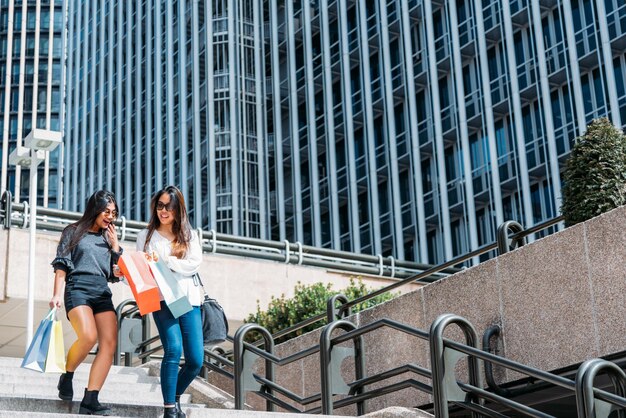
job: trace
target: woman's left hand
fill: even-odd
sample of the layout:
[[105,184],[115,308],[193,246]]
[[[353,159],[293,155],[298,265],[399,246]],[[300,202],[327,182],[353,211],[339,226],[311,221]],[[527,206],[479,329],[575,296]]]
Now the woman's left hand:
[[120,248],[119,246],[117,234],[115,226],[113,223],[110,223],[107,228],[106,231],[107,236],[112,248],[115,252],[119,252]]
[[120,278],[124,277],[123,272],[122,274],[121,270],[117,264],[114,264],[113,267],[112,271],[114,276]]

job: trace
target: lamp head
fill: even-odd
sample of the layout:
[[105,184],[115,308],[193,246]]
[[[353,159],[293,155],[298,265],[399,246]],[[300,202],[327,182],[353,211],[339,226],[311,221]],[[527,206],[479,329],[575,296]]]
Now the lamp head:
[[39,151],[51,151],[55,149],[62,141],[62,133],[58,131],[54,131],[42,129],[33,129],[27,136],[24,140],[24,146],[31,149]]
[[30,168],[31,166],[36,167],[40,162],[44,160],[45,156],[44,151],[36,151],[36,155],[32,159],[30,151],[28,148],[18,147],[11,152],[9,156],[9,165],[19,166],[23,168]]

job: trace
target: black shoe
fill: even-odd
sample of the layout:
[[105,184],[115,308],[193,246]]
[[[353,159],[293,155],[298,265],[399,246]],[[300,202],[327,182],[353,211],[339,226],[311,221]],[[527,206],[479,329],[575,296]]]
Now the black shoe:
[[73,374],[64,373],[60,376],[57,388],[59,391],[58,395],[61,400],[71,401],[73,398],[73,381],[72,383]]
[[163,418],[178,418],[178,409],[175,405],[174,407],[164,407],[164,411]]
[[99,403],[98,399],[98,395],[99,391],[96,390],[92,391],[88,391],[86,387],[84,397],[80,405],[79,414],[91,415],[108,416],[110,415],[110,408],[104,406]]
[[176,408],[178,412],[177,418],[186,418],[186,415],[182,410],[180,403],[180,397],[178,394],[175,398],[175,402]]

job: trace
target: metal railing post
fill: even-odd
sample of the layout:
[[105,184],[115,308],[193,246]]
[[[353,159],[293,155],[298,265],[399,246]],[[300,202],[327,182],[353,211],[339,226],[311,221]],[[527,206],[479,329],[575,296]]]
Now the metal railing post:
[[[330,297],[327,302],[327,323],[333,322],[336,320],[345,318],[351,315],[351,309],[349,306],[347,309],[342,307],[341,305],[345,304],[349,302],[348,297],[342,294],[338,294]],[[336,307],[338,301],[341,304],[340,307]]]
[[[150,326],[149,315],[145,315],[141,317],[142,323],[142,341],[146,341],[150,339]],[[144,364],[151,360],[149,354],[148,356],[142,357],[141,360],[142,364]],[[142,346],[141,350],[141,354],[142,354],[147,351],[147,346]]]
[[117,341],[113,364],[115,365],[119,365],[121,361],[121,342],[122,336],[120,331],[124,313],[123,310],[126,306],[131,305],[136,305],[135,300],[127,299],[119,304],[116,308],[115,313],[116,311],[117,327]]
[[[449,418],[448,401],[466,402],[468,396],[457,384],[454,372],[455,363],[465,355],[455,355],[460,353],[453,351],[446,353],[446,348],[443,339],[443,333],[446,327],[453,323],[457,324],[463,332],[468,346],[478,348],[479,341],[476,331],[469,321],[460,316],[452,314],[445,314],[440,316],[431,324],[429,338],[432,372],[432,380],[434,415],[438,418]],[[474,357],[468,357],[469,384],[482,389],[482,379],[480,375],[480,368],[479,359]],[[479,414],[472,412],[472,418],[478,418]],[[470,402],[476,397],[470,396]]]
[[211,229],[209,232],[209,239],[211,247],[211,253],[215,254],[217,251],[217,238],[216,234],[217,234],[215,230]]
[[285,252],[285,257],[284,262],[285,264],[289,264],[290,262],[290,243],[288,240],[284,240]]
[[499,226],[497,232],[497,237],[498,253],[501,255],[506,253],[513,249],[523,246],[525,243],[525,238],[519,238],[513,239],[509,238],[509,232],[512,232],[514,235],[524,231],[524,229],[521,224],[515,221],[506,221]]
[[3,225],[5,229],[10,229],[11,225],[12,203],[12,196],[11,191],[7,190],[3,193],[1,202],[4,213]]
[[298,265],[302,265],[303,261],[303,247],[301,242],[298,241],[294,244],[296,244],[298,251],[298,259],[297,263]]
[[614,363],[604,360],[595,358],[585,361],[579,368],[576,375],[575,382],[577,413],[578,418],[607,418],[614,411],[618,411],[618,418],[625,418],[626,412],[623,408],[618,409],[614,406],[605,402],[595,400],[594,393],[593,383],[596,376],[601,372],[605,372],[611,379],[616,394],[621,397],[626,397],[626,373],[618,366]]
[[22,203],[24,208],[23,212],[23,216],[21,228],[25,229],[29,226],[30,210],[30,206],[29,202],[24,202]]
[[[261,334],[264,340],[264,348],[266,352],[273,354],[274,346],[274,342],[270,332],[262,326],[252,323],[241,325],[241,327],[236,331],[234,338],[234,346],[233,350],[234,358],[234,365],[235,409],[243,410],[245,406],[245,392],[252,390],[261,390],[261,385],[254,379],[252,367],[255,361],[258,357],[251,352],[246,350],[244,339],[247,334],[251,332],[257,332]],[[274,382],[274,363],[267,358],[265,361],[265,376],[267,380]],[[270,400],[266,400],[266,411],[274,411],[274,405]],[[273,395],[273,389],[269,387],[264,389],[269,395]]]
[[120,219],[121,224],[120,225],[120,241],[124,241],[126,237],[126,234],[127,230],[126,225],[127,221],[125,216],[120,216],[119,221]]
[[392,256],[388,256],[388,258],[390,261],[390,276],[391,278],[395,278],[395,269],[396,271],[395,263],[396,259]]
[[[493,373],[493,367],[492,363],[488,361],[484,361],[484,369],[486,382],[489,388],[499,395],[507,397],[511,395],[511,391],[508,389],[500,387],[496,382]],[[492,337],[496,337],[500,335],[502,331],[500,325],[495,324],[486,329],[483,335],[483,351],[487,352],[491,352],[490,347],[490,341]]]
[[[350,355],[354,355],[355,367],[355,376],[356,380],[362,380],[365,376],[364,341],[362,336],[354,337],[354,350],[343,347],[333,347],[331,339],[333,331],[338,328],[347,331],[351,331],[357,328],[353,323],[346,320],[337,320],[328,324],[324,327],[320,336],[320,345],[321,413],[327,415],[333,414],[333,394],[349,394],[350,389],[341,376],[341,364],[343,360]],[[357,415],[365,415],[365,400],[357,402]],[[362,388],[355,390],[355,395],[362,394]]]

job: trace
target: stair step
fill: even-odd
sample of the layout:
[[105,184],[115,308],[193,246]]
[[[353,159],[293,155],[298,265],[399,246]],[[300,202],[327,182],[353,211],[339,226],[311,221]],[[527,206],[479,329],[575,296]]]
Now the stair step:
[[[19,368],[7,368],[0,370],[0,383],[25,382],[23,381],[35,380],[43,384],[54,383],[55,387],[59,379],[61,373],[40,373],[35,371]],[[148,384],[158,384],[160,380],[158,376],[150,376],[145,369],[136,369],[128,368],[123,373],[119,372],[115,373],[109,373],[105,384],[135,384],[139,383]],[[89,370],[80,369],[75,372],[73,380],[75,383],[75,387],[80,387],[77,382],[81,384],[88,380]]]
[[[12,370],[20,370],[26,373],[31,373],[38,374],[39,372],[27,369],[24,369],[20,367],[22,359],[16,358],[0,357],[0,374],[7,374],[7,369]],[[149,376],[149,369],[138,367],[112,366],[109,372],[109,376],[116,375],[122,375],[122,376],[130,374],[140,376]],[[91,367],[91,363],[81,363],[75,372],[75,375],[83,374],[88,374]],[[56,375],[53,372],[52,375]]]
[[[163,400],[160,393],[156,396],[152,396],[148,393],[139,391],[131,393],[135,396],[130,395],[122,397],[119,395],[124,392],[124,388],[118,392],[111,391],[108,396],[100,395],[98,398],[102,404],[111,405],[117,404],[122,405],[140,406],[142,405],[163,407]],[[56,391],[54,395],[44,394],[46,395],[38,394],[35,395],[23,393],[0,393],[0,398],[23,399],[27,399],[35,401],[54,401],[69,402],[71,401],[63,401],[58,397]],[[191,403],[191,395],[185,394],[181,396],[181,405],[186,405],[190,407],[200,406],[198,407],[206,407],[201,404],[195,404]],[[80,403],[83,397],[75,393],[74,398],[71,402]]]
[[[57,385],[60,373],[43,373],[21,368],[21,358],[0,358],[0,418],[20,416],[33,418],[58,417],[71,417],[77,415],[84,388],[87,384],[91,363],[81,364],[74,374],[74,385],[75,395],[73,401],[63,401],[58,398]],[[158,367],[147,366],[138,368],[119,366],[112,367],[99,398],[100,402],[111,408],[111,413],[120,417],[132,417],[160,418],[163,413],[163,401],[160,385],[160,378],[149,373],[158,374]],[[196,388],[185,394],[181,398],[185,412],[194,410],[205,409],[205,405],[191,404],[192,396],[204,399],[204,390],[199,392],[195,381],[192,385]]]
[[[203,409],[190,409],[185,411],[188,418],[301,418],[308,415],[295,413],[279,412],[252,411],[246,410],[209,409],[207,407]],[[340,418],[339,416],[331,415],[325,415],[324,418]]]
[[[53,416],[60,413],[63,417],[72,414],[78,414],[80,401],[63,401],[58,399],[30,398],[14,396],[15,397],[4,396],[0,396],[0,411],[7,416],[25,416],[22,412],[37,413],[35,414],[48,413],[44,416]],[[145,402],[142,404],[130,404],[105,402],[103,403],[111,408],[111,413],[115,416],[127,417],[158,418],[163,415],[163,408],[162,403],[156,404],[149,404]],[[184,410],[191,410],[188,405],[184,405]],[[19,410],[19,414],[15,413]]]
[[[279,412],[245,411],[233,410],[195,408],[190,408],[185,410],[188,418],[301,418],[304,414],[299,414]],[[61,416],[66,417],[84,417],[84,415],[73,414],[65,412],[56,414],[47,412],[30,412],[20,411],[20,418],[57,418]],[[149,418],[158,417],[162,416],[162,408],[156,412],[149,410],[144,411],[146,415],[115,415],[118,417],[134,417],[139,416]],[[16,411],[6,411],[0,410],[0,418],[10,417],[12,418],[16,415]],[[329,418],[335,417],[340,418],[336,416],[326,416]],[[412,418],[416,418],[414,415],[408,415]]]
[[[77,418],[81,417],[85,418],[85,415],[66,413],[56,413],[36,412],[20,411],[19,414],[20,418],[54,418],[65,417],[70,418],[74,417]],[[16,415],[16,411],[4,411],[0,410],[0,418],[14,418]],[[124,418],[116,415],[117,416],[109,416],[112,418]]]
[[[99,395],[99,400],[104,403],[113,402],[135,404],[150,402],[158,405],[162,405],[163,400],[159,383],[149,384],[136,383],[131,385],[113,385],[105,386]],[[58,397],[58,391],[56,387],[56,382],[49,384],[42,384],[39,382],[31,384],[22,383],[0,383],[0,396],[18,396],[54,399]],[[79,385],[75,384],[74,399],[79,401],[83,398],[83,393],[86,381]],[[182,395],[180,400],[184,403],[190,402],[190,395]]]

